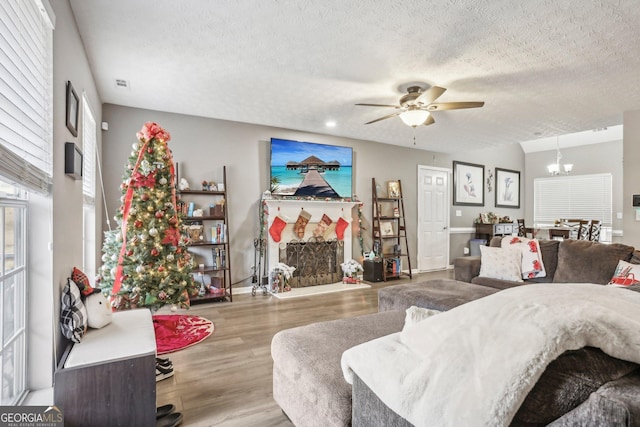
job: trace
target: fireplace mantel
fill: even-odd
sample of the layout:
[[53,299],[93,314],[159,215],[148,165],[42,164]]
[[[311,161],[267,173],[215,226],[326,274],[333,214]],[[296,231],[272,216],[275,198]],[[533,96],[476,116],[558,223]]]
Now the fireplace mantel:
[[[313,232],[324,214],[332,220],[332,224],[328,227],[323,237],[327,240],[337,238],[335,230],[336,221],[341,217],[349,223],[344,232],[344,263],[352,258],[352,234],[353,208],[360,202],[354,201],[316,199],[312,200],[304,199],[299,200],[293,199],[262,199],[266,206],[265,223],[268,231],[277,215],[287,223],[280,235],[280,242],[275,242],[272,236],[267,231],[267,267],[270,272],[279,261],[279,247],[293,240],[307,240],[313,236]],[[293,233],[293,227],[302,210],[306,211],[311,217],[306,227],[304,236],[300,238]]]

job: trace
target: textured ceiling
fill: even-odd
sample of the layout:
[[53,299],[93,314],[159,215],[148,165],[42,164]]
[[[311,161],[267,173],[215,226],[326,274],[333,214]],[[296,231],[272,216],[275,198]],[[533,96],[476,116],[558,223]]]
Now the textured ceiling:
[[[640,2],[636,0],[410,0],[406,1],[284,0],[70,0],[103,103],[107,103],[344,136],[406,146],[425,149],[449,153],[489,147],[621,124],[623,111],[640,109]],[[396,104],[408,82],[421,82],[449,89],[437,101],[486,101],[483,109],[434,112],[435,124],[412,129],[395,118],[364,126],[366,122],[390,113],[392,109],[353,106],[357,103]],[[129,89],[117,88],[115,79],[128,80]],[[337,127],[324,127],[327,120],[335,120]]]

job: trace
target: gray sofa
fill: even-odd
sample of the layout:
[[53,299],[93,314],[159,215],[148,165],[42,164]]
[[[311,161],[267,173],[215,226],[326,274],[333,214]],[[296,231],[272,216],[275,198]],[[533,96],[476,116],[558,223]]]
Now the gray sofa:
[[[510,282],[479,277],[480,257],[465,257],[455,261],[455,280],[438,280],[385,287],[378,291],[380,313],[329,322],[324,322],[279,332],[272,341],[272,356],[274,360],[274,398],[297,427],[330,425],[339,426],[400,426],[411,425],[391,410],[356,376],[352,389],[342,376],[339,360],[343,351],[362,342],[401,330],[404,310],[412,305],[444,311],[513,286],[520,286],[531,282]],[[549,365],[523,403],[511,425],[516,426],[632,426],[640,423],[640,366],[610,357],[598,349],[588,348],[566,352]],[[638,263],[640,256],[632,247],[618,244],[610,245],[581,241],[541,241],[540,246],[548,277],[535,281],[608,283],[619,259]],[[500,240],[492,240],[492,246],[499,246]]]
[[[547,282],[552,283],[590,283],[605,284],[609,282],[612,277],[619,260],[635,263],[640,263],[640,253],[631,246],[618,243],[610,244],[580,240],[539,240],[540,250],[547,275],[543,278],[527,279],[522,282],[515,282],[479,276],[481,264],[480,256],[461,257],[454,260],[454,278],[459,281],[500,289],[504,289],[529,283]],[[490,246],[500,247],[502,237],[494,237],[490,242]]]

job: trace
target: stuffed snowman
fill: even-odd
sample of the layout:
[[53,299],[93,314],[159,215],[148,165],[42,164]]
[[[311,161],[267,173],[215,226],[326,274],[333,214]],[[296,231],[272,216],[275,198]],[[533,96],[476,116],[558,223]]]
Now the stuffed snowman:
[[87,312],[88,327],[98,329],[103,327],[112,321],[112,312],[109,304],[105,296],[101,293],[94,293],[87,296],[85,300],[85,305]]

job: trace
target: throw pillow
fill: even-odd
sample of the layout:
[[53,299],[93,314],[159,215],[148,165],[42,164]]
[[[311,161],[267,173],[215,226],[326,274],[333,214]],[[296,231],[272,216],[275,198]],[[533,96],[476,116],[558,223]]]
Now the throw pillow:
[[480,245],[481,256],[480,277],[486,277],[517,282],[522,282],[521,263],[521,254],[520,250],[509,248],[497,248]]
[[606,244],[589,241],[568,239],[561,242],[559,246],[557,268],[553,282],[558,283],[584,283],[607,284],[613,275],[619,260],[629,260],[633,252],[634,248],[630,246],[618,243]]
[[71,280],[76,284],[83,296],[87,296],[95,292],[95,289],[91,285],[89,280],[85,273],[78,268],[74,267],[72,271]]
[[60,325],[63,336],[76,343],[80,342],[87,328],[87,313],[84,305],[81,299],[81,295],[77,285],[69,278],[68,278],[62,294],[61,302]]
[[608,284],[614,286],[628,286],[633,285],[640,284],[640,265],[636,264],[633,264],[620,260],[611,279]]
[[538,240],[515,236],[507,236],[502,239],[501,246],[503,248],[514,248],[520,250],[522,255],[521,263],[522,277],[524,279],[532,279],[540,277],[546,277],[546,273],[542,258],[542,257]]
[[406,311],[405,321],[404,325],[403,330],[406,328],[416,324],[434,315],[441,313],[440,311],[436,310],[419,307],[415,306],[410,306]]

